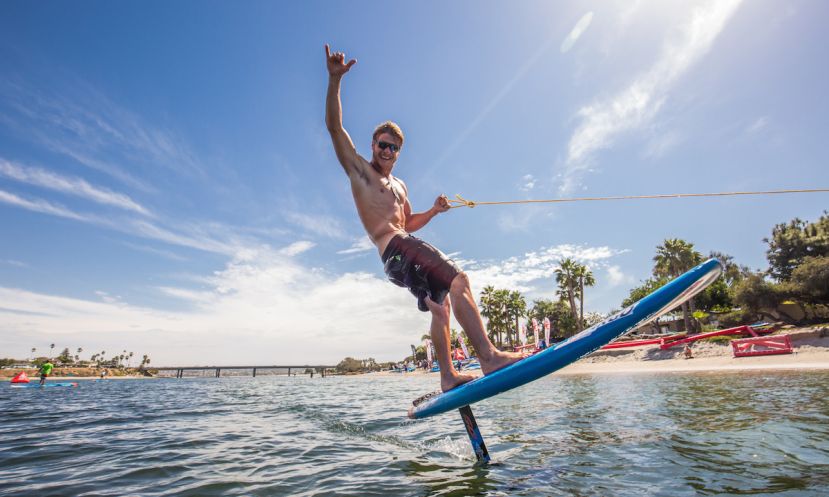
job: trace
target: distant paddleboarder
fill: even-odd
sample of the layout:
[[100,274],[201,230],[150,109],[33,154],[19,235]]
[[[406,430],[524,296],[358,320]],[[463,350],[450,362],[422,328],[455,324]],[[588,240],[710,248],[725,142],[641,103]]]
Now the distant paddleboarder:
[[349,179],[358,214],[368,235],[379,251],[386,275],[393,283],[409,289],[416,297],[419,310],[432,313],[431,334],[441,372],[441,390],[446,391],[471,380],[474,376],[458,373],[451,363],[449,326],[451,309],[475,348],[483,373],[488,374],[522,358],[522,354],[500,351],[488,339],[467,275],[438,249],[410,234],[426,225],[433,217],[450,209],[448,199],[443,195],[438,196],[428,211],[413,213],[405,183],[391,174],[403,144],[403,133],[396,123],[389,121],[380,124],[373,133],[371,146],[372,156],[370,162],[359,155],[350,137],[343,126],[340,93],[341,79],[357,61],[353,59],[346,63],[343,52],[331,53],[329,46],[325,45],[329,82],[326,101],[326,122],[337,157]]
[[50,359],[47,359],[46,362],[41,365],[39,371],[40,377],[40,381],[39,383],[42,387],[45,383],[47,378],[51,373],[54,367]]

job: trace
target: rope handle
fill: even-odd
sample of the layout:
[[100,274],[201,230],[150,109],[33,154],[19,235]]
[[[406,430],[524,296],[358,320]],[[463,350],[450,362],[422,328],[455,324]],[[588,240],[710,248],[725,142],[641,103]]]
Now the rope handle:
[[587,201],[629,200],[636,199],[676,198],[699,197],[729,196],[746,195],[765,195],[780,194],[803,193],[812,193],[829,192],[829,188],[822,189],[798,189],[746,192],[689,193],[669,194],[626,196],[594,197],[588,197],[530,200],[500,201],[477,202],[463,198],[460,194],[456,194],[454,199],[447,199],[450,204],[450,209],[454,208],[465,207],[473,208],[478,205],[494,205],[517,204],[544,203],[555,203]]

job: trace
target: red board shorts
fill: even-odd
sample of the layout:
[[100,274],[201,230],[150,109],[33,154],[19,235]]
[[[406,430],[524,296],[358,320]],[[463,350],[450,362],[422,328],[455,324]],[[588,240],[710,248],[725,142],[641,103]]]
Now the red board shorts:
[[417,299],[418,309],[425,312],[429,311],[424,300],[427,296],[436,303],[442,304],[449,291],[452,280],[461,272],[459,267],[439,250],[431,245],[411,235],[398,235],[390,240],[381,258],[384,265],[384,271],[390,281],[399,286],[407,288]]

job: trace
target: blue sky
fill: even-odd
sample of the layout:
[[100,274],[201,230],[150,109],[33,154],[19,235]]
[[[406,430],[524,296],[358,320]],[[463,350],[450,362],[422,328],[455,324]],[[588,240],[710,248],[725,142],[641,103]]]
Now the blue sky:
[[[407,139],[394,173],[406,181],[415,211],[426,210],[440,192],[481,201],[827,187],[828,70],[824,62],[829,5],[822,1],[570,2],[425,1],[402,5],[386,2],[161,2],[3,2],[0,6],[0,346],[0,356],[27,357],[32,346],[148,353],[157,365],[310,362],[335,363],[346,356],[400,359],[428,328],[428,315],[418,312],[409,293],[386,282],[376,252],[365,237],[324,126],[325,43],[359,61],[343,81],[344,124],[362,155],[370,154],[370,133],[376,124],[390,118],[401,124]],[[754,268],[766,268],[764,238],[775,224],[797,217],[814,221],[829,204],[825,193],[784,196],[634,201],[456,209],[435,219],[418,234],[456,258],[470,275],[476,292],[487,284],[521,290],[529,299],[553,297],[555,268],[562,257],[572,256],[589,265],[598,282],[587,294],[587,309],[604,313],[618,307],[630,288],[650,275],[655,247],[667,237],[684,237],[704,253],[719,250]]]

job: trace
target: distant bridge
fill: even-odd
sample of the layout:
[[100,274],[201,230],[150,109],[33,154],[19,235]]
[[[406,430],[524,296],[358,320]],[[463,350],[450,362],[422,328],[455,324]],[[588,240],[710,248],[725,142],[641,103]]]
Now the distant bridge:
[[252,377],[257,377],[257,370],[287,370],[287,375],[290,376],[292,370],[300,370],[304,372],[310,369],[312,378],[315,372],[319,373],[322,377],[326,377],[326,370],[336,369],[336,366],[322,365],[291,365],[287,366],[279,365],[274,365],[270,366],[216,366],[156,367],[151,368],[160,371],[175,371],[175,378],[184,378],[184,371],[215,371],[215,378],[221,377],[222,370],[252,370]]

